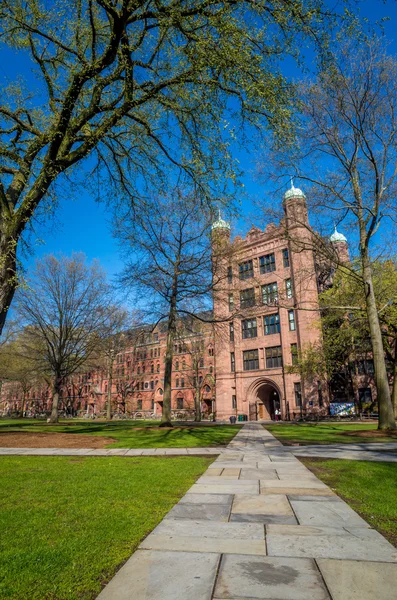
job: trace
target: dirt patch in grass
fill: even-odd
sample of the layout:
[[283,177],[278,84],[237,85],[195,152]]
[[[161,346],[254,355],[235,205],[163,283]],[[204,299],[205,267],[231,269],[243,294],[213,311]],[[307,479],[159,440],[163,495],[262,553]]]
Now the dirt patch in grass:
[[354,437],[359,437],[367,439],[372,439],[388,437],[396,438],[397,442],[397,430],[391,430],[385,431],[376,429],[374,430],[363,430],[345,431],[341,431],[340,434],[345,436]]
[[79,448],[102,449],[115,441],[112,437],[99,437],[75,434],[52,433],[38,432],[2,432],[0,435],[0,447],[11,448]]

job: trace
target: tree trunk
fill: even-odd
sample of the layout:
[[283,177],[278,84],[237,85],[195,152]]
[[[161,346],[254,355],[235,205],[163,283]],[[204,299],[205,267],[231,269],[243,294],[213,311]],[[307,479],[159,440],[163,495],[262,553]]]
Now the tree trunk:
[[21,416],[23,419],[24,415],[25,398],[25,393],[23,390],[22,394],[21,411]]
[[392,402],[394,410],[394,416],[396,420],[397,418],[397,339],[395,340],[394,353],[393,374],[392,400]]
[[366,250],[362,255],[363,272],[367,313],[375,372],[375,383],[377,392],[377,396],[379,415],[378,428],[382,430],[395,429],[396,425],[394,417],[386,366],[382,335],[373,288],[372,272]]
[[110,361],[108,378],[108,382],[107,403],[107,420],[111,420],[112,419],[112,415],[111,398],[112,394],[113,374],[113,356],[111,356]]
[[16,260],[16,242],[9,240],[4,240],[3,236],[0,232],[0,316],[0,336],[1,336],[6,320],[9,309],[14,296],[18,281],[17,279]]
[[195,393],[195,422],[200,422],[201,420],[201,404],[200,391],[200,387],[197,383]]
[[50,423],[57,423],[59,418],[58,412],[59,396],[61,384],[61,381],[59,377],[56,377],[55,380],[53,388],[52,409],[51,414],[49,420]]
[[170,303],[170,308],[168,322],[167,340],[165,362],[164,385],[163,405],[162,416],[160,427],[172,427],[171,418],[171,385],[172,373],[173,351],[173,346],[176,333],[176,312],[177,290],[177,280],[175,276]]

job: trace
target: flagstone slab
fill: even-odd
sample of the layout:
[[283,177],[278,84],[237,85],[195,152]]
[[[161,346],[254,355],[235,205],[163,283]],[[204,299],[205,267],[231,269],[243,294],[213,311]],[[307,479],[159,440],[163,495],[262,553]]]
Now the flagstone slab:
[[[190,490],[192,493],[217,494],[233,494],[236,492],[236,488],[235,484],[237,480],[227,482],[226,480],[224,484],[194,484]],[[259,494],[259,489],[258,482],[257,481],[255,485],[251,484],[239,485],[238,492],[244,494]]]
[[332,596],[333,600],[391,600],[397,596],[397,565],[388,563],[353,561],[318,559],[317,564]]
[[290,487],[288,486],[289,482],[283,480],[284,487],[265,487],[261,486],[261,495],[265,494],[279,494],[288,496],[292,494],[312,496],[335,496],[335,493],[329,488],[308,488],[304,487],[300,488]]
[[222,468],[208,468],[206,472],[206,476],[220,476],[223,470]]
[[298,522],[294,515],[289,516],[266,514],[246,514],[236,513],[230,515],[230,522],[243,522],[270,524],[297,524]]
[[360,539],[382,537],[376,530],[367,528],[351,528],[318,526],[320,527],[299,525],[272,525],[272,524],[266,527],[266,534],[269,535],[304,536],[349,536],[354,535],[355,537]]
[[194,494],[189,491],[179,502],[179,504],[220,504],[231,505],[233,500],[233,494]]
[[240,480],[257,480],[264,479],[268,480],[279,479],[275,469],[261,469],[245,468],[241,469]]
[[330,600],[314,561],[306,559],[257,557],[246,555],[235,555],[229,554],[222,557],[221,563],[214,594],[214,598],[221,600],[225,599],[232,600],[240,599],[279,600]]
[[199,552],[213,552],[223,554],[237,554],[266,555],[266,544],[265,540],[253,539],[246,540],[246,539],[223,538],[194,537],[158,535],[151,534],[141,543],[140,548],[156,550],[161,550]]
[[[197,484],[209,485],[223,485],[228,486],[232,485],[235,486],[236,491],[241,487],[248,485],[253,485],[258,486],[259,480],[251,479],[253,480],[245,480],[237,479],[238,476],[234,475],[226,477],[221,476],[217,476],[207,477],[205,474],[197,480]],[[229,477],[232,478],[234,479],[229,479]]]
[[[309,495],[297,494],[293,493],[288,495],[288,499],[292,502],[293,501],[305,501],[312,502],[310,501],[323,502],[343,502],[343,500],[336,495],[323,496],[317,495],[318,496],[313,495]],[[306,490],[309,491],[311,490]]]
[[229,519],[230,509],[230,505],[202,504],[176,504],[167,515],[167,518],[178,519],[195,519],[217,521],[227,522]]
[[196,600],[211,600],[212,592],[215,580],[220,556],[215,553],[173,552],[144,550],[139,549],[132,556],[100,594],[97,600],[186,600],[190,598]]
[[229,476],[235,476],[239,477],[241,469],[242,468],[238,468],[229,467],[225,468],[224,468],[222,472],[222,477]]
[[[311,480],[309,481],[302,479],[276,480],[264,480],[263,478],[260,482],[260,487],[261,491],[265,489],[272,489],[276,494],[278,489],[282,489],[287,487],[290,489],[297,489],[295,490],[308,489],[327,490],[328,488],[324,483],[318,480],[314,481]],[[283,494],[286,492],[279,492]]]
[[286,496],[281,495],[253,496],[246,496],[238,494],[234,498],[232,509],[232,514],[268,514],[288,516],[293,515],[293,512]]
[[268,533],[266,537],[268,556],[292,556],[306,558],[322,558],[356,560],[383,562],[397,562],[397,551],[385,538],[374,536],[372,540],[368,537],[361,537],[350,534],[348,535],[300,535],[273,535],[267,528]]
[[209,468],[209,470],[217,469],[232,468],[241,468],[243,465],[243,463],[238,461],[221,461],[215,460]]
[[167,516],[153,531],[154,534],[163,535],[172,535],[188,537],[201,537],[231,539],[265,539],[264,526],[259,523],[245,524],[247,523],[227,523],[214,521],[212,522],[196,519],[192,520],[182,519],[169,519]]
[[291,501],[291,504],[300,524],[304,525],[321,526],[331,526],[342,527],[346,526],[359,527],[369,527],[366,521],[360,517],[357,513],[344,502],[338,503],[320,503],[314,501],[310,502],[304,501]]

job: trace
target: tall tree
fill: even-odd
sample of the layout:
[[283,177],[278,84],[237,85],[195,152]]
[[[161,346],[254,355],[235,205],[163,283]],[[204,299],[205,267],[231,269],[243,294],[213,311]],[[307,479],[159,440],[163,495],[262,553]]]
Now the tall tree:
[[[202,194],[210,196],[225,177],[234,176],[234,165],[230,157],[229,141],[245,138],[235,131],[246,124],[266,123],[283,134],[287,131],[292,91],[280,73],[278,61],[289,54],[297,58],[302,39],[311,39],[318,47],[324,41],[336,17],[322,0],[289,3],[282,0],[188,0],[153,0],[133,2],[126,0],[2,0],[0,8],[0,42],[9,49],[7,57],[18,51],[26,60],[26,70],[34,69],[27,81],[15,78],[1,89],[0,126],[0,334],[18,282],[17,249],[22,235],[45,201],[50,200],[71,173],[76,182],[76,167],[85,165],[84,185],[92,183],[96,190],[109,189],[110,200],[126,196],[135,202],[147,185],[154,183],[157,188],[168,182],[172,170],[179,179],[184,176],[199,187]],[[112,187],[105,186],[105,176]]]
[[210,232],[211,212],[201,208],[196,198],[176,194],[172,200],[159,198],[138,215],[130,220],[123,218],[119,224],[118,233],[123,241],[129,243],[129,258],[121,280],[123,287],[128,286],[135,294],[137,304],[145,307],[151,320],[166,321],[167,335],[164,382],[162,425],[171,427],[171,381],[173,361],[174,342],[177,336],[178,318],[188,316],[194,319],[200,318],[200,311],[211,308],[211,294],[214,285],[213,274],[213,260]]
[[[319,217],[321,227],[331,214],[332,221],[343,224],[358,247],[359,270],[345,263],[344,268],[354,278],[360,282],[365,305],[375,369],[375,378],[379,407],[379,429],[395,429],[395,423],[386,368],[384,348],[373,275],[374,245],[382,234],[389,236],[391,224],[397,218],[397,206],[395,200],[397,187],[397,60],[387,54],[383,40],[361,38],[352,40],[338,46],[326,70],[321,70],[316,81],[302,84],[300,103],[299,145],[277,154],[278,175],[294,172],[308,184],[308,199],[312,215]],[[329,246],[323,244],[321,237],[313,233],[312,241],[317,252],[329,253]],[[339,258],[335,252],[333,258]]]
[[111,288],[107,283],[104,273],[96,263],[86,266],[83,255],[77,254],[70,257],[49,255],[37,262],[36,269],[28,286],[20,289],[17,304],[17,313],[24,327],[24,342],[27,352],[34,347],[35,367],[39,372],[52,373],[52,409],[50,422],[58,422],[59,395],[65,379],[79,369],[98,350],[98,340],[108,320],[108,306],[111,301]]

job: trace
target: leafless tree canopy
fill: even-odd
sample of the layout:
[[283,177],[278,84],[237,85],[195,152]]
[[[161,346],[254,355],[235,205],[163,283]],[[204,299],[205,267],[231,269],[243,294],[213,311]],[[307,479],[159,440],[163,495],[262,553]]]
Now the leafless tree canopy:
[[82,366],[98,350],[100,337],[106,334],[109,317],[109,307],[111,300],[111,288],[107,283],[103,272],[96,263],[88,267],[84,261],[84,256],[77,254],[70,258],[62,256],[58,257],[50,255],[37,262],[36,271],[25,289],[20,289],[17,304],[17,313],[24,327],[24,343],[39,372],[52,374],[54,403],[56,409],[57,395],[64,380]]

